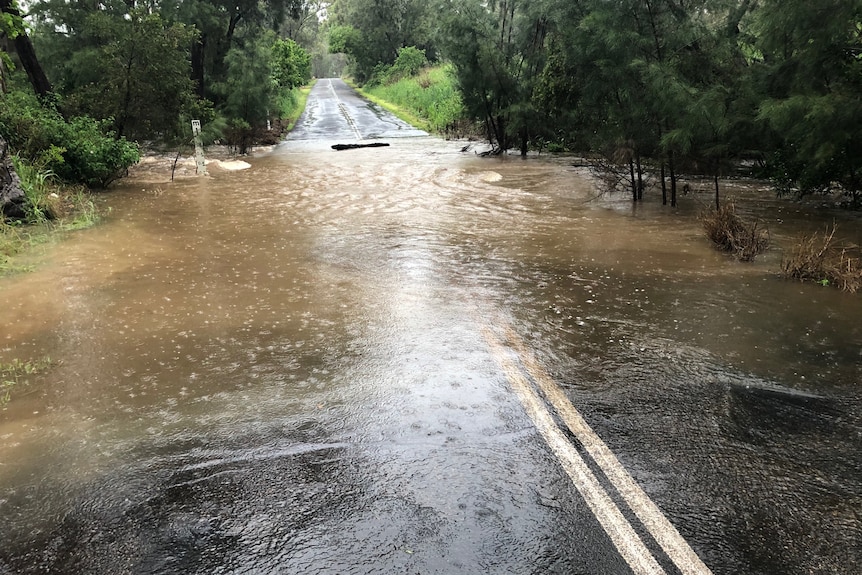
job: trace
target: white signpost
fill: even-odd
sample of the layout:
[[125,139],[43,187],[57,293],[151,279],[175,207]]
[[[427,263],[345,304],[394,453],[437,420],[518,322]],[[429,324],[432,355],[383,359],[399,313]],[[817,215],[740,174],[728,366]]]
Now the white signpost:
[[192,120],[193,137],[195,148],[196,174],[199,175],[207,175],[206,164],[203,147],[201,139],[201,124],[199,120]]

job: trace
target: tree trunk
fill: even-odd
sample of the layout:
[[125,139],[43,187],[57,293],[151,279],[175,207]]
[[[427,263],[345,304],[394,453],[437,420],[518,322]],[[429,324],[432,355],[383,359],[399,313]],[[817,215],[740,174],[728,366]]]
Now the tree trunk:
[[632,192],[633,202],[638,202],[638,197],[637,184],[636,180],[634,164],[633,160],[630,157],[629,162],[630,174],[630,184]]
[[526,128],[522,128],[520,131],[520,151],[522,157],[526,157],[528,152],[528,132]]
[[673,155],[671,155],[669,159],[669,167],[671,183],[671,207],[677,207],[677,182],[675,170],[673,160]]
[[26,215],[23,208],[23,204],[25,200],[25,195],[19,178],[12,164],[11,159],[6,141],[0,135],[0,214],[5,218],[21,219]]
[[195,83],[196,94],[201,98],[205,98],[205,80],[204,69],[206,41],[206,35],[203,33],[199,39],[194,40],[191,50],[191,59],[192,79]]
[[636,157],[637,179],[637,200],[642,200],[644,191],[643,171],[640,157],[638,154]]
[[[35,92],[40,99],[46,99],[53,91],[52,87],[39,63],[31,41],[26,32],[22,32],[13,39],[15,51],[26,73]],[[12,5],[12,0],[0,0],[0,11],[15,18],[20,18],[21,16],[17,8]]]
[[662,192],[662,205],[667,205],[667,195],[666,172],[666,165],[664,161],[662,161],[660,171],[661,184]]
[[496,115],[498,116],[489,118],[491,127],[493,131],[493,137],[496,139],[499,153],[505,153],[508,149],[508,141],[506,133],[506,123],[505,118],[501,115]]
[[0,58],[0,95],[7,93],[7,83],[6,79],[7,75],[6,69],[3,58]]
[[715,206],[717,211],[720,210],[720,196],[719,181],[718,174],[714,175],[715,199]]

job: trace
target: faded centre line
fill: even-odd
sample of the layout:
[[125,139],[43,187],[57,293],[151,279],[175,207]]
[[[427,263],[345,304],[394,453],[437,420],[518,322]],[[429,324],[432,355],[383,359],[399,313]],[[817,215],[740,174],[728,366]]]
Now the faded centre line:
[[514,330],[508,325],[498,320],[499,330],[503,335],[502,340],[490,325],[481,322],[480,328],[484,338],[530,418],[621,555],[635,574],[660,574],[665,572],[636,531],[575,447],[556,423],[539,391],[553,407],[559,417],[580,442],[588,455],[681,573],[685,575],[710,575],[711,571],[702,561],[657,506],[634,480],[607,446],[590,427]]

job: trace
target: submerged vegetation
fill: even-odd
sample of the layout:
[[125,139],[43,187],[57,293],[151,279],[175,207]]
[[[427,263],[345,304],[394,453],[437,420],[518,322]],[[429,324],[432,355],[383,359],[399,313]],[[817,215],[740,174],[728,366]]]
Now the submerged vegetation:
[[91,196],[85,187],[61,185],[50,170],[40,170],[18,158],[13,158],[13,163],[20,178],[25,200],[22,206],[23,218],[15,220],[0,220],[0,275],[23,271],[27,268],[16,263],[16,258],[30,247],[47,242],[59,232],[71,231],[92,226],[99,220],[99,214]]
[[[285,125],[295,120],[305,101],[299,87],[312,79],[312,54],[297,41],[313,44],[320,6],[302,1],[217,5],[197,0],[140,7],[133,3],[73,4],[43,0],[19,4],[14,0],[3,0],[0,7],[0,100],[0,272],[22,269],[11,260],[31,244],[45,242],[52,232],[88,226],[96,220],[96,211],[85,190],[106,188],[140,160],[141,149],[182,149],[192,142],[191,119],[202,122],[205,143],[218,141],[245,154],[249,146],[264,139],[278,140]],[[19,190],[13,172],[17,172],[22,184]],[[7,160],[14,154],[14,166]]]
[[20,393],[21,389],[29,385],[32,377],[50,368],[53,364],[50,358],[45,357],[34,361],[26,361],[14,360],[9,363],[0,363],[0,407],[4,407],[11,400],[13,392]]
[[0,226],[0,265],[40,233],[20,227],[26,222],[42,229],[85,225],[96,217],[91,203],[80,191],[64,192],[53,184],[106,188],[139,160],[141,148],[182,150],[192,144],[190,120],[202,121],[204,144],[217,141],[242,154],[256,143],[274,143],[298,119],[311,78],[350,74],[368,97],[427,130],[454,137],[484,132],[496,152],[542,150],[569,151],[586,157],[616,189],[628,190],[634,203],[660,191],[662,203],[675,206],[684,189],[679,174],[694,174],[715,181],[717,209],[701,219],[713,243],[743,260],[751,260],[769,244],[766,231],[740,220],[732,206],[720,208],[719,181],[743,169],[750,175],[770,179],[780,194],[832,194],[843,207],[862,208],[862,180],[856,151],[862,147],[862,33],[862,4],[848,1],[631,0],[626,2],[553,0],[534,2],[511,0],[289,0],[225,3],[196,0],[150,4],[3,0],[0,36],[8,39],[0,49],[0,134],[20,160],[15,164],[27,182],[27,200],[18,224]]
[[735,206],[732,202],[727,202],[717,208],[713,208],[701,214],[701,221],[707,236],[716,248],[729,253],[741,261],[751,261],[759,254],[765,251],[769,245],[769,235],[767,230],[760,228],[757,222],[749,223],[737,214]]
[[843,243],[836,239],[837,226],[834,225],[822,232],[816,232],[801,237],[782,259],[782,271],[787,278],[818,283],[822,285],[831,285],[848,292],[856,292],[862,289],[862,254],[858,246]]

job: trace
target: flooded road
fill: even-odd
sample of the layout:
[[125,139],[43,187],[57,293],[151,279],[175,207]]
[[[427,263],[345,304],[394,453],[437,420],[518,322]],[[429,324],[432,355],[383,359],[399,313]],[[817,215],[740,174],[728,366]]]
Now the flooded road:
[[[251,169],[168,182],[168,172],[142,170],[100,199],[110,211],[101,225],[43,250],[30,274],[0,279],[0,362],[49,357],[56,363],[0,411],[0,573],[591,573],[853,574],[862,571],[862,297],[785,281],[776,275],[783,245],[796,233],[838,220],[849,238],[861,242],[859,221],[846,214],[781,202],[745,183],[733,187],[739,208],[767,223],[775,247],[751,265],[732,262],[707,245],[695,216],[711,199],[707,185],[682,198],[678,211],[662,208],[654,196],[634,208],[625,196],[599,196],[589,175],[565,158],[482,158],[459,152],[463,144],[418,135],[323,79],[309,103],[309,116],[283,145],[249,160]],[[383,137],[391,147],[334,152],[329,145]]]

